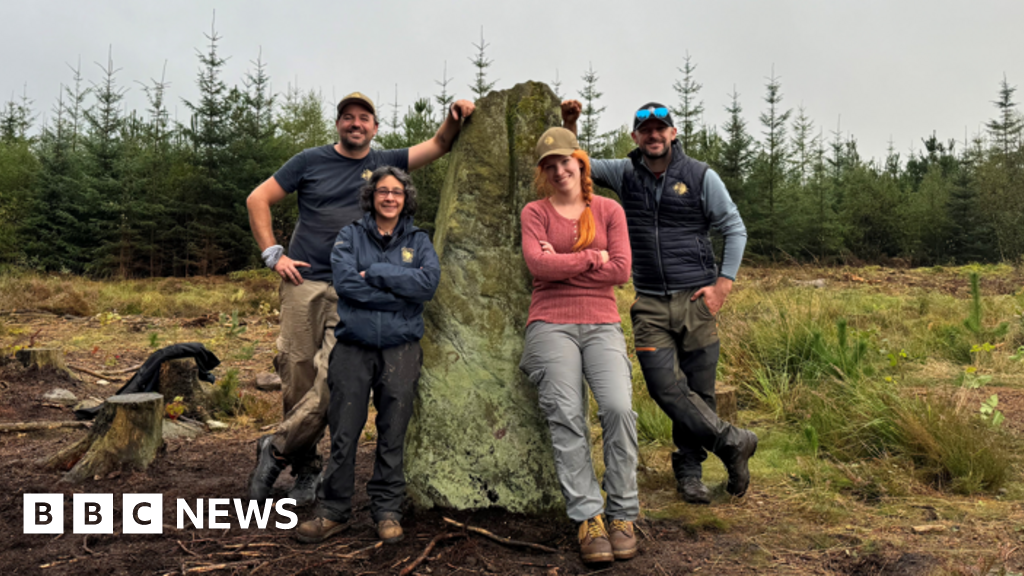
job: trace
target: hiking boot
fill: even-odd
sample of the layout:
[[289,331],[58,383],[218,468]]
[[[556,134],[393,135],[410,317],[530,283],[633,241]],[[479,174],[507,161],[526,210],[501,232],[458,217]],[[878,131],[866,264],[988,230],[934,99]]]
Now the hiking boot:
[[735,430],[739,439],[726,448],[720,456],[728,472],[728,481],[726,489],[729,494],[740,497],[746,493],[750,480],[748,462],[757,450],[758,438],[754,433],[748,430],[736,428]]
[[707,505],[711,503],[711,496],[708,487],[697,477],[690,476],[679,479],[677,483],[677,490],[681,495],[683,500],[690,504],[703,505]]
[[270,497],[274,485],[279,475],[288,464],[287,460],[279,455],[272,445],[272,436],[268,435],[260,438],[257,443],[257,460],[256,465],[249,477],[249,497],[254,500],[263,501]]
[[288,497],[296,500],[296,506],[301,507],[310,505],[315,501],[317,488],[322,479],[319,473],[311,471],[305,471],[297,474],[293,487],[288,491]]
[[302,523],[296,528],[296,538],[299,542],[306,543],[317,543],[322,542],[328,538],[341,532],[348,526],[348,522],[337,522],[321,517],[317,517],[313,519]]
[[376,528],[378,536],[383,542],[389,544],[396,543],[402,540],[404,536],[402,528],[398,521],[393,519],[385,519],[376,523]]
[[615,558],[608,534],[599,515],[580,524],[579,532],[580,552],[581,560],[587,564],[613,562]]
[[609,538],[613,554],[615,560],[625,560],[633,558],[637,552],[637,543],[632,522],[621,520],[611,520],[609,524]]

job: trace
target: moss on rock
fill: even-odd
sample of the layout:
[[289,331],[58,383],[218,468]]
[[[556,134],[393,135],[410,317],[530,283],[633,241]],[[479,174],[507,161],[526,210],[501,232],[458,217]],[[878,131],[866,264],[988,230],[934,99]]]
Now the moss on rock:
[[442,276],[437,294],[425,311],[424,361],[419,398],[407,437],[405,464],[409,493],[416,506],[464,509],[499,507],[513,512],[546,513],[565,508],[553,464],[549,432],[538,405],[536,388],[518,371],[531,292],[531,278],[521,254],[519,216],[523,206],[533,198],[534,144],[545,129],[559,123],[559,102],[547,85],[530,82],[482,98],[449,157],[449,169],[440,198],[433,242],[441,258]]

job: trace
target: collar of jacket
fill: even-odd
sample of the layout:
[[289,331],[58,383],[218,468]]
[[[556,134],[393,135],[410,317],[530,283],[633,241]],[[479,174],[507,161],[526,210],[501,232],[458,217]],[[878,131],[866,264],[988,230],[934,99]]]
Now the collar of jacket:
[[[391,235],[391,243],[403,237],[407,234],[412,233],[419,229],[414,226],[412,217],[408,215],[402,215],[399,219]],[[383,235],[380,234],[374,214],[371,212],[366,212],[359,223],[369,236],[379,243],[383,244]]]
[[[671,145],[671,158],[669,166],[666,169],[665,173],[669,172],[681,165],[687,158],[678,139],[674,139]],[[644,158],[641,150],[638,146],[626,156],[632,161],[635,168],[643,167],[649,173],[653,176],[653,173],[644,161]]]

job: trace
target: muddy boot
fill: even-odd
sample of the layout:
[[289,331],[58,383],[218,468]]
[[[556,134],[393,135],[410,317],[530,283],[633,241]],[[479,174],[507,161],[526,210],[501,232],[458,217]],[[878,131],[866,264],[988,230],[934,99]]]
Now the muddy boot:
[[402,528],[399,522],[393,519],[385,519],[376,523],[376,529],[379,537],[384,543],[391,544],[401,541],[404,537]]
[[318,543],[343,531],[348,526],[348,522],[337,522],[321,517],[317,517],[313,519],[302,523],[296,528],[296,538],[299,542],[306,543]]
[[309,456],[293,458],[292,471],[295,476],[295,481],[287,496],[296,500],[296,506],[306,506],[315,502],[317,490],[322,479],[322,459],[314,453]]
[[633,558],[637,552],[637,544],[632,521],[611,520],[609,524],[609,537],[615,561],[616,560],[625,560]]
[[746,493],[750,480],[748,462],[757,450],[758,438],[753,432],[739,428],[734,428],[731,433],[730,442],[715,453],[720,457],[728,472],[728,481],[726,489],[729,494],[740,497]]
[[257,462],[249,478],[249,497],[254,500],[263,501],[270,497],[274,485],[279,475],[288,465],[288,461],[277,453],[272,444],[272,436],[268,435],[260,438],[257,443]]
[[585,564],[608,563],[613,562],[615,558],[608,534],[599,515],[580,524],[579,532],[580,552],[581,559]]
[[704,505],[710,504],[711,500],[710,491],[700,478],[691,476],[687,476],[679,479],[677,483],[677,492],[681,495],[683,500],[689,504]]

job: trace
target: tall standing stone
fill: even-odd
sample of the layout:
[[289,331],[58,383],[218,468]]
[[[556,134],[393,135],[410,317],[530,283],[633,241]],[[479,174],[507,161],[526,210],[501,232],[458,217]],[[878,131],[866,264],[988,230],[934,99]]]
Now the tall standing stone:
[[439,506],[460,509],[499,507],[514,512],[543,513],[564,507],[554,468],[548,428],[539,409],[536,388],[518,371],[531,293],[531,277],[522,257],[519,214],[526,203],[536,198],[533,185],[535,143],[545,129],[560,124],[559,101],[545,84],[530,82],[482,97],[450,154],[449,169],[441,194],[434,238],[442,269],[440,287],[425,312],[426,334],[422,342],[424,357],[418,404],[407,436],[405,466],[410,497],[421,507]]

